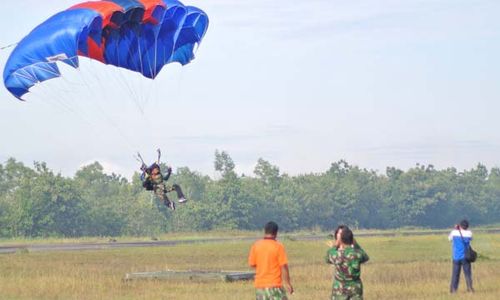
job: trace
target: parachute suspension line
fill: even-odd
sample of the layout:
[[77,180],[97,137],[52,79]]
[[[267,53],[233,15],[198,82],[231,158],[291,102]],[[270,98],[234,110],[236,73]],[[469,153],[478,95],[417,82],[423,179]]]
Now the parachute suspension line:
[[[79,101],[72,101],[74,94],[69,94],[75,91],[66,91],[66,97],[59,95],[63,104],[71,109],[72,112],[77,116],[95,133],[102,138],[102,131],[97,130],[96,126],[90,121],[91,119],[88,112],[84,107],[80,105]],[[61,75],[60,77],[65,83],[70,85],[79,86],[87,90],[89,89],[88,85],[74,82],[70,82],[66,77]],[[72,65],[81,77],[82,70],[73,63],[74,57],[70,59]],[[68,100],[71,102],[70,105],[67,104]],[[74,109],[75,106],[78,109]]]
[[[122,72],[122,68],[118,66],[117,66],[122,84],[124,84],[129,92],[130,92],[130,96],[132,100],[142,115],[144,116],[144,111],[142,107],[138,101],[139,96],[138,95],[133,87],[131,87],[131,83],[126,79]],[[119,62],[121,58],[120,56],[120,52],[117,52],[118,60]],[[117,41],[115,41],[115,42],[115,47],[119,46]],[[129,49],[129,53],[130,55],[130,51]]]
[[[135,84],[133,79],[129,80],[127,80],[125,76],[123,78],[125,82],[126,82],[130,85],[130,89],[132,93],[133,100],[141,112],[141,114],[144,114],[144,108],[142,104],[141,97],[141,95],[137,92],[135,91],[139,91],[142,89]],[[136,48],[134,46],[130,46],[127,51],[128,51],[128,57],[132,56],[133,55],[132,51]],[[137,60],[133,60],[133,66],[135,70],[137,70],[142,66],[139,66]],[[117,53],[118,57],[118,61],[122,61],[121,60],[120,52]],[[135,72],[132,73],[135,75]],[[139,43],[138,40],[137,43]]]
[[[88,130],[94,134],[94,136],[102,137],[102,133],[96,129],[94,125],[86,118],[76,110],[69,106],[62,100],[62,96],[57,93],[53,94],[53,90],[46,88],[43,84],[39,84],[35,90],[31,91],[32,95],[39,95],[36,98],[42,97],[39,99],[35,99],[38,101],[32,101],[35,103],[39,103],[43,106],[51,110],[55,109],[56,111],[60,110],[65,115],[75,116]],[[62,145],[64,151],[68,152],[68,153],[72,151],[67,144]]]
[[[139,56],[139,62],[140,66],[141,74],[144,74],[144,62],[142,58],[142,51],[141,46],[139,40],[137,40],[137,44]],[[142,93],[141,106],[141,107],[145,108],[147,100],[144,93],[143,95]],[[141,81],[140,79],[139,83],[142,87]],[[144,90],[146,89],[142,89],[140,90]]]
[[139,41],[137,41],[137,45],[139,56],[138,54],[140,67],[141,73],[142,74],[144,74],[144,69],[143,65],[142,54],[141,47]]
[[149,103],[149,99],[153,98],[153,106],[156,106],[158,97],[158,96],[159,95],[152,90],[157,90],[153,88],[154,84],[154,80],[157,76],[158,75],[157,71],[158,61],[158,36],[156,36],[154,46],[154,56],[153,67],[152,74],[153,72],[153,77],[151,81],[149,90],[148,101]]
[[158,98],[158,95],[154,93],[157,90],[153,88],[154,86],[154,78],[155,80],[158,74],[157,72],[158,60],[158,36],[155,37],[154,48],[154,58],[152,68],[154,69],[151,71],[153,74],[153,78],[151,79],[149,91],[148,99],[151,99],[152,96],[154,100]]
[[157,74],[156,70],[157,71],[156,67],[158,64],[157,65],[158,49],[158,36],[156,36],[154,50],[154,74],[153,79],[156,78]]
[[[128,138],[121,129],[105,112],[100,105],[98,101],[94,101],[94,103],[98,110],[104,118],[116,131],[125,142],[130,149],[134,149],[133,148],[132,144]],[[84,77],[82,72],[79,67],[78,69],[75,65],[74,67],[78,70],[79,77],[80,76],[82,81],[86,86],[88,91],[92,93],[94,97],[90,97],[94,99],[99,99],[100,97],[94,91],[91,86]]]
[[[97,82],[99,86],[101,91],[103,91],[106,95],[104,96],[107,96],[107,93],[108,89],[104,86],[103,81],[104,80],[100,80],[100,79],[96,74],[96,72],[88,72]],[[88,60],[90,63],[90,65],[94,65],[95,64],[93,60],[92,59],[88,59]],[[93,67],[90,69],[94,70],[95,68]],[[103,68],[106,69],[107,71],[107,68]],[[106,77],[109,78],[109,76]]]
[[[144,72],[142,56],[141,49],[139,41],[137,41],[137,47],[139,62],[139,66],[141,74],[145,73]],[[140,103],[142,109],[144,109],[144,97],[142,93],[138,99]],[[145,90],[141,88],[141,85],[139,81],[139,90]]]
[[[117,131],[121,134],[123,139],[128,143],[131,148],[133,146],[132,145],[129,140],[119,126],[106,114],[104,109],[97,103],[96,105],[100,112],[115,129]],[[88,72],[97,82],[99,86],[99,90],[103,91],[105,98],[108,98],[107,95],[108,88],[103,84],[103,80],[99,80],[102,79],[98,76],[97,76],[96,72]],[[95,62],[91,59],[87,59],[90,63],[90,65],[95,65]],[[107,78],[113,77],[114,76],[109,76],[108,68],[104,68],[108,74]],[[99,99],[98,95],[94,92],[94,93],[97,97],[94,99]],[[94,70],[95,68],[93,67],[90,69]]]
[[[88,117],[88,112],[86,115],[84,109],[81,109],[81,104],[77,101],[73,101],[74,95],[68,94],[72,92],[72,91],[65,90],[61,88],[56,88],[55,85],[52,89],[57,95],[61,100],[61,102],[70,107],[74,112],[74,114],[78,116],[88,124],[92,123],[86,119],[92,119]],[[78,61],[78,56],[74,56],[67,59],[66,62],[70,64],[76,71],[80,70],[79,66],[75,64],[75,60]],[[59,78],[62,78],[63,82],[64,82],[70,85],[77,85],[82,87],[86,86],[80,83],[70,83],[65,76],[62,76],[62,74],[59,74]],[[71,45],[67,40],[65,43],[66,47],[70,47]],[[61,93],[63,92],[67,93],[64,95]],[[68,85],[67,88],[72,89]],[[75,106],[78,109],[74,109]],[[70,105],[67,103],[70,102]]]
[[[54,93],[57,91],[59,92],[64,91],[63,89],[49,89],[49,87],[39,83],[41,83],[35,73],[34,74],[30,68],[30,74],[33,78],[37,80],[36,86],[38,87],[40,94],[50,101],[57,103],[59,107],[61,107],[68,112],[73,114],[77,116],[83,120],[87,123],[89,123],[78,111],[72,108],[67,102],[61,93]],[[65,78],[59,73],[52,73],[56,76],[60,78]],[[36,62],[36,58],[28,56],[28,58]],[[68,59],[72,62],[74,57]]]
[[180,71],[179,78],[177,82],[178,97],[179,99],[182,98],[183,92],[183,86],[184,78],[185,68],[181,68]]
[[[98,134],[100,133],[95,130],[94,126],[91,123],[83,114],[66,103],[63,96],[59,93],[54,93],[55,89],[49,89],[49,87],[42,84],[37,84],[37,89],[30,91],[34,95],[40,95],[41,98],[46,100],[37,101],[47,106],[59,108],[59,109],[77,117],[84,123],[93,131]],[[64,78],[62,75],[58,77]],[[68,93],[71,91],[65,91]]]
[[152,79],[150,79],[150,81],[147,85],[149,86],[146,89],[146,97],[145,95],[146,100],[144,105],[147,106],[150,101],[151,97],[152,92],[153,94],[154,86],[154,80]]
[[[115,74],[111,74],[108,68],[104,68],[105,71],[106,69],[106,74],[107,72],[106,78],[114,78],[116,83],[120,85],[124,84],[119,81],[120,77]],[[98,80],[100,79],[96,74],[95,72],[88,72],[97,80],[101,90],[106,91],[108,90],[103,84],[102,80]],[[132,93],[132,89],[128,86],[127,81],[123,76],[121,72],[121,68],[117,67],[118,71],[119,70],[118,74],[123,78],[123,81],[127,89]],[[134,100],[134,103],[139,109],[141,113],[141,117],[149,122],[149,120],[145,117],[144,112],[141,107],[137,105]],[[91,63],[92,64],[96,64],[92,59],[88,59]],[[117,130],[121,129],[115,122],[116,128]],[[122,134],[124,135],[123,132],[122,130]]]
[[50,102],[52,106],[57,107],[63,111],[76,115],[76,112],[63,101],[61,100],[59,95],[54,95],[50,93],[45,89],[44,85],[37,84],[36,87],[38,88],[30,91],[33,95],[40,95],[41,98],[46,99],[48,100],[46,101],[39,101],[45,105],[51,105],[49,104]]
[[119,77],[117,77],[117,80],[121,81],[119,83],[127,89],[130,97],[138,109],[143,115],[143,111],[140,105],[136,100],[137,99],[137,95],[135,91],[130,85],[129,81],[125,78],[125,76],[121,67],[116,66],[116,67],[118,71]]
[[18,42],[14,43],[8,45],[2,46],[1,45],[0,50],[5,50],[12,47],[16,46],[20,43]]
[[122,69],[119,67],[117,67],[119,71],[118,74],[122,85],[124,85],[129,92],[129,95],[132,100],[134,104],[137,108],[141,115],[144,115],[144,110],[140,103],[137,100],[139,97],[137,93],[133,87],[131,85],[133,84],[126,79]]
[[[154,86],[154,80],[153,80],[155,76],[153,68],[149,59],[148,60],[148,65],[150,73],[151,74],[153,74],[153,78],[148,78],[149,82],[147,85],[145,97],[144,107],[146,107],[148,104],[151,98],[151,94]],[[154,55],[155,59],[154,66],[156,66],[156,43],[155,46],[155,51]],[[158,40],[155,40],[155,44],[157,41]]]
[[35,84],[38,88],[41,94],[45,94],[46,98],[49,99],[53,100],[58,103],[61,107],[70,112],[72,112],[72,109],[64,103],[63,99],[62,99],[61,95],[49,95],[48,91],[46,91],[45,85],[41,85],[39,80],[35,73],[32,72],[32,69],[29,69],[30,74],[33,78],[37,80],[37,83]]

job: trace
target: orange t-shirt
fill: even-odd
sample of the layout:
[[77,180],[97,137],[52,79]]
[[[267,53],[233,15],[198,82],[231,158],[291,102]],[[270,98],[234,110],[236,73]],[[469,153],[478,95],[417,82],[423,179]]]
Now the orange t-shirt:
[[281,267],[287,264],[288,262],[284,246],[280,243],[272,239],[263,239],[254,243],[250,251],[248,261],[250,266],[256,266],[256,272],[254,286],[258,288],[282,287],[282,276]]

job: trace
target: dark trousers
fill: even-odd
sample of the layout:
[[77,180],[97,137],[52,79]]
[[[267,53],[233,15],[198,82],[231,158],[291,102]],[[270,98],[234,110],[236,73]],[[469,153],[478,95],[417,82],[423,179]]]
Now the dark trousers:
[[172,187],[168,188],[167,187],[167,192],[175,191],[177,195],[178,199],[185,198],[181,188],[179,185],[175,184],[173,184]]
[[456,292],[458,288],[460,277],[461,270],[463,267],[467,287],[467,291],[474,291],[472,285],[471,263],[467,261],[464,259],[456,261],[453,261],[452,274],[450,288],[450,292]]
[[160,184],[160,185],[155,186],[154,192],[158,199],[162,201],[167,206],[169,206],[170,202],[172,201],[168,198],[167,193],[174,191],[177,193],[178,199],[184,198],[184,195],[180,186],[176,184],[170,187],[168,187],[164,184]]

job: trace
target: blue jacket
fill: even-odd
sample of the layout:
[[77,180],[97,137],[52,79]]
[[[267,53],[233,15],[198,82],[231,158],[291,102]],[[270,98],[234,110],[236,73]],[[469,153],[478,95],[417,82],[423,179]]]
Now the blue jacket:
[[469,230],[464,230],[460,229],[461,232],[463,237],[463,241],[459,231],[459,230],[455,229],[453,230],[452,230],[449,236],[449,239],[452,243],[452,257],[454,261],[459,261],[463,259],[464,259],[465,249],[469,246],[472,239],[472,232]]

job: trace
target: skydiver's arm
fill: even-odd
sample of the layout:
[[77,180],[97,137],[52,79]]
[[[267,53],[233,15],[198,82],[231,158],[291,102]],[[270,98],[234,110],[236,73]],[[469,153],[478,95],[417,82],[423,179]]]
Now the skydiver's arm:
[[172,172],[172,168],[170,167],[167,168],[167,173],[163,178],[166,182],[170,177]]

